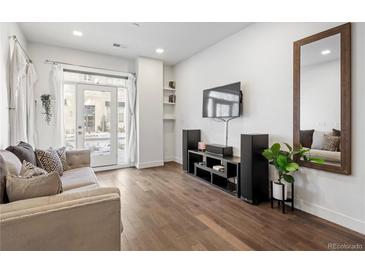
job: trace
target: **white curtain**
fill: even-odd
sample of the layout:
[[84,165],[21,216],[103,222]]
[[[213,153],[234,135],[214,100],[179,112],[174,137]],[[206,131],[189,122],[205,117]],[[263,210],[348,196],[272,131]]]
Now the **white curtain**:
[[19,141],[23,141],[28,142],[27,129],[27,100],[26,83],[26,79],[27,61],[21,49],[17,43],[15,43],[11,57],[10,68],[10,93],[9,100],[10,138],[10,144],[13,145],[17,144]]
[[126,139],[126,154],[128,163],[134,163],[136,160],[137,133],[136,130],[136,117],[135,113],[136,109],[136,78],[132,75],[131,74],[128,78],[127,83],[127,99],[128,103],[127,114],[128,129]]
[[36,131],[37,126],[36,125],[36,110],[35,91],[34,87],[37,80],[37,75],[33,64],[29,63],[26,73],[26,100],[27,104],[26,107],[27,125],[27,129],[28,143],[32,145],[33,147],[37,147],[39,145],[38,142],[37,129]]
[[53,132],[54,136],[52,146],[56,147],[60,147],[64,146],[64,103],[63,80],[63,69],[61,65],[54,65],[51,70],[49,76],[50,93],[52,102],[52,118],[54,122],[54,127]]

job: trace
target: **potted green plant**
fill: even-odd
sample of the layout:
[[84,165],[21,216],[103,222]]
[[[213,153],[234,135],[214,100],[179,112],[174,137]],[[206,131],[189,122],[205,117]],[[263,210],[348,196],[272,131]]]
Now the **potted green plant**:
[[[312,158],[308,155],[309,149],[301,147],[297,149],[293,149],[289,144],[285,143],[287,150],[282,150],[280,143],[275,143],[269,148],[265,149],[262,155],[268,160],[270,164],[274,166],[278,172],[278,181],[274,181],[273,186],[273,197],[280,200],[287,200],[287,192],[288,184],[294,183],[295,179],[292,175],[295,172],[299,170],[299,166],[296,160],[300,160],[309,161],[314,163],[323,164],[325,160],[318,158]],[[282,189],[284,186],[284,196],[283,198]]]

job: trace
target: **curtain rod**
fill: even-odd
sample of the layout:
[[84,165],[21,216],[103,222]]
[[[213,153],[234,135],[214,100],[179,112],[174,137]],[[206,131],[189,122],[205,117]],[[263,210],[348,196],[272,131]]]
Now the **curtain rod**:
[[[47,64],[51,64],[55,65],[59,64],[75,66],[87,68],[96,69],[100,69],[102,70],[115,72],[122,73],[120,72],[125,73],[125,72],[105,68],[89,66],[76,64],[69,63],[65,62],[50,60],[46,59],[44,63]],[[134,75],[135,77],[135,73],[129,73],[128,71],[128,73]]]
[[20,42],[17,38],[16,35],[11,35],[13,36],[9,36],[9,38],[14,40],[20,47],[25,54],[27,58],[27,61],[30,63],[32,63],[32,61],[28,53],[24,48]]

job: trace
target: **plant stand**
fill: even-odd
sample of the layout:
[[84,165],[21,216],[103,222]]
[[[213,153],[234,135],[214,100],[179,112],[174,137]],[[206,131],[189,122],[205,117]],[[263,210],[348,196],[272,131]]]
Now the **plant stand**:
[[273,186],[274,182],[272,181],[270,181],[271,193],[270,197],[271,203],[271,208],[274,208],[274,201],[277,201],[278,203],[278,207],[279,209],[282,204],[282,213],[285,214],[285,204],[286,202],[291,203],[291,210],[294,211],[294,183],[291,183],[291,198],[284,199],[285,195],[284,191],[285,191],[284,185],[282,185],[282,195],[283,199],[277,199],[273,197]]

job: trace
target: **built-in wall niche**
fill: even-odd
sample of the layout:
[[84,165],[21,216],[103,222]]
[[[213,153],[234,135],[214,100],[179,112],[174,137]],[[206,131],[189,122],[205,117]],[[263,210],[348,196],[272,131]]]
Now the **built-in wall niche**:
[[176,96],[176,89],[168,87],[165,87],[163,90],[163,117],[164,121],[174,121],[176,118],[175,114]]

